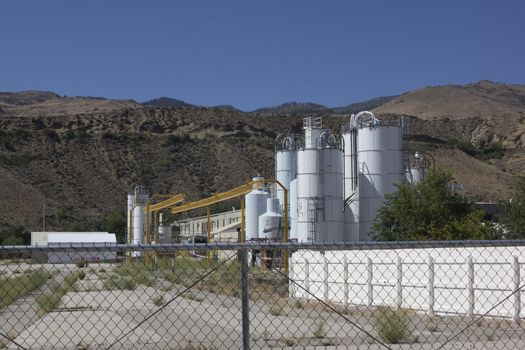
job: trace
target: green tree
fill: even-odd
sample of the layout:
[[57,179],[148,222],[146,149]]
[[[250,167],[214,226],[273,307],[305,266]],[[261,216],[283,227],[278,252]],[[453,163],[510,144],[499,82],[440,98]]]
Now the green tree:
[[376,221],[371,230],[372,237],[376,240],[396,241],[413,240],[454,240],[495,238],[494,231],[491,224],[483,222],[484,212],[477,209],[471,201],[455,193],[448,185],[453,179],[450,174],[440,169],[430,170],[424,180],[414,185],[402,184],[398,186],[398,191],[386,196],[385,203],[378,213]]
[[105,214],[100,222],[97,227],[99,230],[117,234],[116,235],[117,241],[119,243],[126,243],[127,221],[127,217],[125,213],[121,211],[113,211]]
[[511,201],[502,202],[503,213],[498,220],[503,224],[504,228],[502,235],[506,238],[511,239],[521,239],[525,238],[525,177],[520,177],[516,183],[516,190]]
[[23,226],[19,225],[9,226],[4,229],[0,232],[0,245],[31,245],[31,236],[30,232],[26,230]]

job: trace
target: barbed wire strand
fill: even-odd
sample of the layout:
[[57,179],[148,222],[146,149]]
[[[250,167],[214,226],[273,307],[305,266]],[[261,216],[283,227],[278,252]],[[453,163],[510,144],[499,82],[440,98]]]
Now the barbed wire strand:
[[182,291],[177,294],[163,305],[146,317],[134,327],[126,333],[117,339],[105,349],[108,350],[125,338],[154,316],[160,312],[165,308],[171,303],[182,296],[186,293],[198,283],[211,274],[216,271],[227,262],[231,260],[233,257],[238,256],[236,252],[218,265],[206,273],[200,276],[197,280],[187,287]]

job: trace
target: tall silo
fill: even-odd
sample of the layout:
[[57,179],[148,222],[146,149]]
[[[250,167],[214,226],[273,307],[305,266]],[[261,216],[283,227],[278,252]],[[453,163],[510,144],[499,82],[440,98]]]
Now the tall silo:
[[290,224],[289,239],[294,240],[298,240],[298,230],[297,226],[298,222],[298,205],[297,200],[298,180],[294,178],[294,180],[290,182],[290,209],[289,213],[290,219]]
[[[297,155],[295,147],[295,140],[294,135],[287,135],[285,136],[279,136],[276,140],[275,144],[276,158],[276,180],[280,182],[288,191],[288,203],[290,203],[290,182],[296,178],[297,172]],[[276,195],[279,201],[279,210],[284,212],[284,190],[278,185],[276,185]]]
[[134,194],[132,193],[128,193],[127,198],[127,214],[126,241],[129,244],[133,243],[131,242],[132,238],[130,234],[130,227],[132,227],[132,212],[134,204]]
[[[254,189],[245,196],[246,210],[245,214],[246,218],[245,223],[246,240],[251,240],[259,238],[259,216],[265,213],[266,209],[266,201],[268,197],[268,193],[263,187],[263,183],[258,183],[254,185]],[[263,180],[263,177],[254,177],[253,180]]]
[[348,241],[355,241],[359,240],[359,205],[358,182],[359,177],[357,157],[357,129],[348,124],[343,126],[342,131],[342,136],[344,147],[344,212],[344,229],[343,240]]
[[401,124],[389,123],[384,123],[379,120],[370,112],[362,112],[353,117],[352,127],[357,128],[357,156],[359,176],[358,186],[359,202],[359,240],[370,240],[369,231],[376,217],[377,212],[384,203],[384,196],[397,190],[396,184],[403,182],[403,132]]
[[344,193],[343,186],[343,156],[341,148],[341,141],[333,134],[328,130],[321,134],[321,141],[319,153],[320,161],[320,177],[322,196],[323,200],[322,207],[323,218],[317,240],[331,242],[339,242],[343,240],[343,197]]
[[322,223],[323,213],[323,209],[322,190],[320,180],[320,166],[321,168],[319,153],[320,137],[323,131],[321,118],[315,118],[309,117],[304,119],[303,129],[305,130],[304,141],[303,145],[297,151],[297,177],[298,185],[297,194],[298,216],[297,220],[298,238],[298,242],[312,242],[318,240],[318,232]]

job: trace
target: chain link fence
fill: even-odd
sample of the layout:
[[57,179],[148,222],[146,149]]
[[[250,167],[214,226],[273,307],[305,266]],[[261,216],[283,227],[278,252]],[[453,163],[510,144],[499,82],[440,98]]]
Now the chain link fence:
[[116,246],[81,245],[77,244],[43,247],[0,247],[0,348],[15,349],[242,349],[294,348],[373,349],[505,349],[525,348],[522,298],[525,276],[521,271],[525,261],[525,241],[471,241],[467,242],[427,242],[320,244],[292,244],[276,243]]

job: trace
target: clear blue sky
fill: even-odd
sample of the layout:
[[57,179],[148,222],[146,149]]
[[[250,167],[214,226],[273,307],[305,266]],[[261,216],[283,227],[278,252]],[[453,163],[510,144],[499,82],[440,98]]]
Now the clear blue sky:
[[454,83],[466,83],[484,79],[514,83],[525,83],[525,1],[392,0],[376,1],[239,0],[135,1],[130,0],[42,1],[0,1],[0,91],[14,91],[34,89],[49,90],[68,96],[86,95],[134,99],[141,102],[158,96],[168,96],[203,105],[231,104],[245,110],[292,101],[310,101],[332,106],[344,105],[373,97],[401,93],[418,87]]

